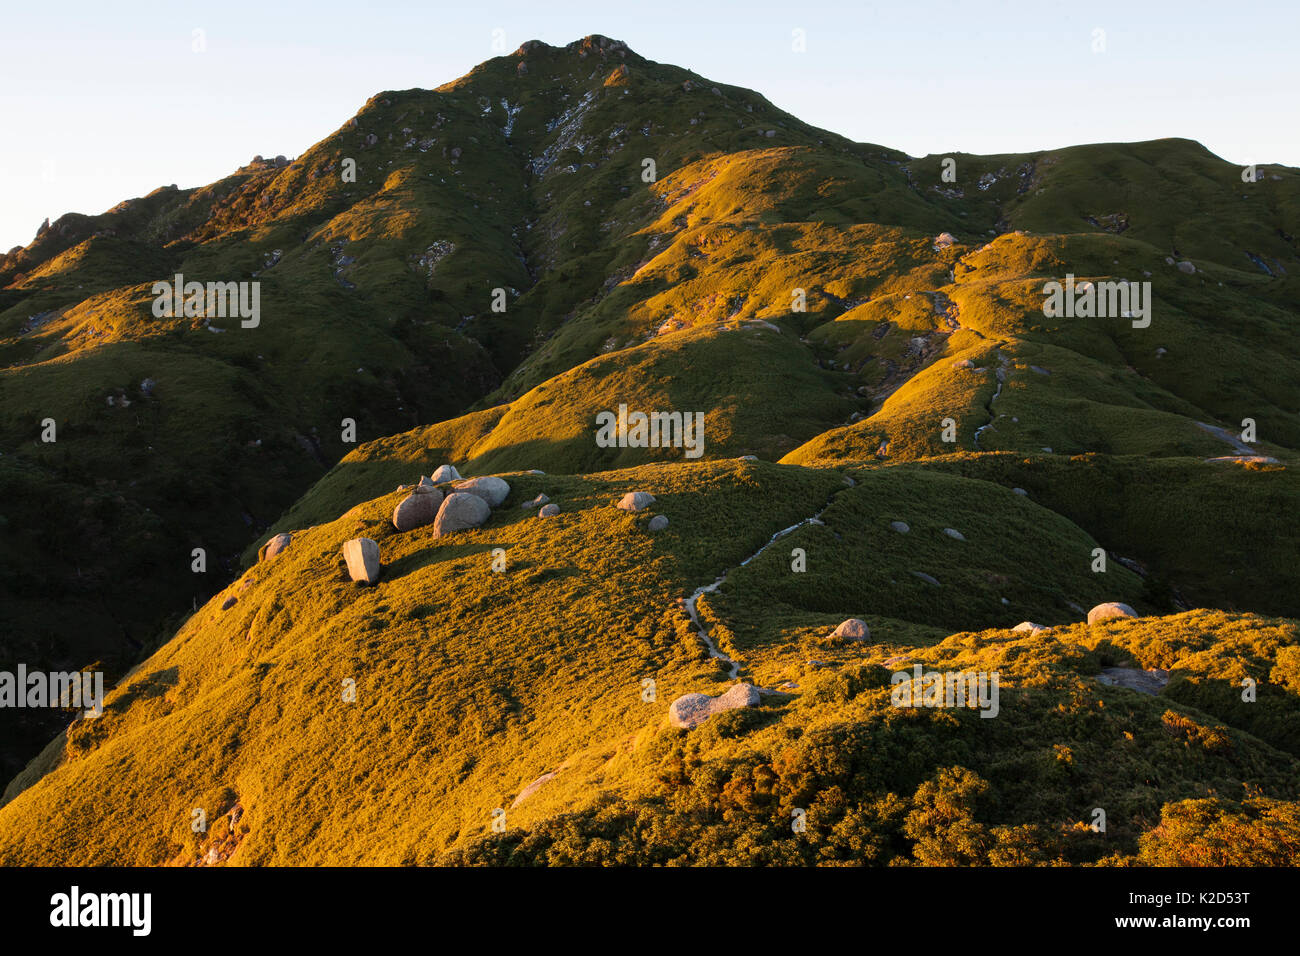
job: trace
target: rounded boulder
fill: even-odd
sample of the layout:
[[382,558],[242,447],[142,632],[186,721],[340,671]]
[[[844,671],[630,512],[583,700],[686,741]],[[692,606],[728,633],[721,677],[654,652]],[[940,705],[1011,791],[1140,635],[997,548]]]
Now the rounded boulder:
[[862,641],[870,639],[870,632],[867,624],[861,619],[851,618],[843,621],[830,636],[849,640]]
[[263,560],[271,560],[288,547],[292,540],[292,535],[289,533],[279,533],[271,538],[266,546]]
[[1107,602],[1093,607],[1088,613],[1086,621],[1090,624],[1121,617],[1138,617],[1136,611],[1129,605],[1119,602]]
[[510,493],[510,487],[508,483],[499,477],[491,476],[483,476],[459,482],[454,486],[456,492],[474,495],[485,501],[490,508],[498,507],[503,503]]
[[638,491],[626,493],[617,503],[615,507],[630,512],[638,512],[654,504],[656,499],[649,492]]
[[483,524],[490,517],[491,509],[483,498],[473,494],[454,491],[443,500],[434,521],[434,531],[436,536],[474,528]]
[[397,531],[404,532],[432,523],[437,516],[443,497],[441,492],[436,489],[428,489],[410,495],[397,505],[392,516],[392,522]]

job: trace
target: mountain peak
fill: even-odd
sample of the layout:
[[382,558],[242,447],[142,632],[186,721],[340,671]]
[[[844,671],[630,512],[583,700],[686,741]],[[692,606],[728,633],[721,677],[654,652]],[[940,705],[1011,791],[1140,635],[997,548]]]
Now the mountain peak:
[[[591,34],[566,44],[562,49],[566,52],[576,53],[584,57],[593,53],[603,57],[616,55],[624,58],[631,50],[627,43],[598,34]],[[544,41],[533,39],[521,44],[512,55],[517,56],[524,56],[534,52],[558,49]]]

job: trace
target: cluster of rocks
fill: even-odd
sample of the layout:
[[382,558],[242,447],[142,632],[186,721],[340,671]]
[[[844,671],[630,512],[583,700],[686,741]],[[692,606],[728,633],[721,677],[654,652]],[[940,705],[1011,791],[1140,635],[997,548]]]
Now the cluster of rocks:
[[[1087,614],[1087,622],[1091,624],[1119,618],[1135,618],[1139,616],[1131,606],[1120,602],[1107,602],[1095,606]],[[1022,621],[1010,630],[1015,632],[1028,633],[1034,635],[1051,632],[1054,628],[1029,621]]]
[[[412,493],[396,505],[391,521],[399,533],[432,524],[435,537],[480,526],[488,520],[492,509],[501,505],[510,493],[510,485],[499,477],[491,476],[463,479],[452,465],[444,465],[409,489]],[[446,492],[438,485],[453,483]],[[405,485],[398,490],[408,490]]]
[[[652,494],[643,491],[627,492],[615,505],[618,509],[633,513],[637,513],[643,511],[657,501]],[[669,522],[667,516],[661,514],[653,516],[647,526],[649,531],[658,532],[668,528]]]
[[[453,466],[444,464],[428,476],[422,476],[414,486],[399,486],[398,490],[411,492],[394,509],[391,521],[397,532],[406,532],[432,524],[434,537],[479,527],[488,520],[493,509],[503,504],[511,492],[510,484],[496,475],[464,479]],[[378,544],[369,538],[358,538],[346,542],[343,550],[349,576],[354,581],[372,585],[378,580],[380,568]],[[559,508],[544,493],[523,507],[542,504],[538,517],[547,518],[559,514]],[[287,539],[276,548],[276,553],[288,544],[289,535],[279,535],[272,543],[281,538]],[[267,557],[274,556],[268,544]]]

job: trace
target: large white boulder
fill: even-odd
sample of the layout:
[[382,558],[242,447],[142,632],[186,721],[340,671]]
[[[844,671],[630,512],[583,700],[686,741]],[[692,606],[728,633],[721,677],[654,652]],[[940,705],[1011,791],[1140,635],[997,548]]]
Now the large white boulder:
[[475,495],[481,498],[492,508],[500,506],[510,494],[510,485],[504,480],[495,476],[483,476],[458,482],[454,487],[456,492]]
[[865,622],[860,619],[852,618],[843,621],[830,636],[845,639],[860,641],[868,640],[870,636],[869,628]]
[[378,545],[374,540],[367,538],[358,538],[347,541],[343,547],[343,553],[351,580],[373,585],[378,581],[380,573],[380,554]]
[[459,492],[453,492],[444,499],[434,521],[435,536],[478,527],[489,519],[491,511],[486,501],[477,495]]
[[1091,624],[1106,620],[1122,617],[1138,617],[1136,611],[1128,605],[1120,602],[1107,602],[1093,607],[1088,613],[1087,622]]

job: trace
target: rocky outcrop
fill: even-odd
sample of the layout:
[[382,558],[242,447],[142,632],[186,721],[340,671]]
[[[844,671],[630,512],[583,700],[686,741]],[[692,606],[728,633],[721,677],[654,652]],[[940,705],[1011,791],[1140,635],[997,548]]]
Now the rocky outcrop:
[[758,705],[761,698],[758,688],[749,683],[739,683],[717,698],[700,693],[688,693],[676,699],[670,706],[668,718],[672,726],[685,729],[694,728],[712,716],[726,711]]

